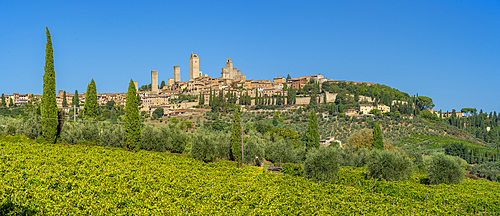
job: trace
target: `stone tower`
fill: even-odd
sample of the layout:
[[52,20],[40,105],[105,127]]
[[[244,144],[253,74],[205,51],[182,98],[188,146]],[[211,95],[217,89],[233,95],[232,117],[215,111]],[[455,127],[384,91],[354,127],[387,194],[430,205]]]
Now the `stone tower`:
[[180,82],[180,66],[174,66],[174,82]]
[[199,59],[198,54],[195,54],[191,53],[190,62],[190,80],[194,80],[197,76],[198,77],[202,76],[202,71],[199,70]]
[[233,66],[232,60],[229,58],[228,57],[226,64],[226,69],[227,69],[229,73],[229,77],[227,78],[231,79],[234,79]]
[[151,73],[151,89],[152,93],[156,94],[156,93],[160,92],[158,90],[158,71],[156,70],[152,70]]
[[227,67],[223,68],[222,67],[221,78],[230,79],[239,80],[242,78],[241,73],[241,71],[236,68],[233,67],[233,63],[231,59],[229,57],[226,62],[226,66]]

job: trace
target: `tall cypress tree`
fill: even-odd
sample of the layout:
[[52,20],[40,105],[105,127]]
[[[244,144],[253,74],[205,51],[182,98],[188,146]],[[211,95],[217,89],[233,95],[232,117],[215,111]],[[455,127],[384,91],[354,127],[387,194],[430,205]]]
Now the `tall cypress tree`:
[[43,91],[41,101],[41,112],[42,132],[43,136],[47,143],[55,143],[57,134],[58,118],[55,83],[55,73],[54,66],[53,51],[50,33],[46,26],[46,36],[47,38],[45,63],[43,81]]
[[376,122],[374,122],[373,134],[373,138],[372,147],[374,149],[379,149],[383,150],[384,148],[384,146],[382,134],[379,124]]
[[97,100],[96,85],[93,78],[89,84],[88,83],[83,112],[83,118],[86,119],[97,119],[98,117],[98,107]]
[[242,163],[241,153],[242,151],[241,141],[242,137],[241,122],[238,109],[236,109],[234,113],[233,122],[232,132],[231,137],[231,152],[234,159],[240,163]]
[[203,93],[200,91],[200,94],[199,105],[204,105],[205,98]]
[[313,108],[310,113],[309,118],[308,126],[305,136],[306,134],[306,146],[307,150],[314,148],[318,148],[320,144],[319,143],[319,133],[317,116]]
[[75,90],[74,97],[73,95],[72,101],[72,105],[80,106],[79,105],[79,99],[78,90]]
[[66,93],[64,90],[63,94],[63,98],[62,105],[63,107],[67,107],[68,103],[67,105]]
[[125,126],[125,136],[126,142],[128,149],[133,149],[137,152],[141,146],[141,126],[140,117],[137,98],[136,94],[135,84],[131,78],[129,85],[128,91],[126,97],[125,116],[124,120]]
[[212,92],[212,88],[210,87],[209,101],[209,105],[210,107],[213,106],[213,99]]
[[5,96],[2,92],[1,100],[1,104],[0,105],[2,106],[6,106],[6,103]]

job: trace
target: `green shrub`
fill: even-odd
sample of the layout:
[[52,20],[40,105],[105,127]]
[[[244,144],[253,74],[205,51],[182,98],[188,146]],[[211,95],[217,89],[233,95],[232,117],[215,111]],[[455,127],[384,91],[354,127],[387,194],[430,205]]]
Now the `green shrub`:
[[162,152],[166,150],[166,146],[161,144],[161,137],[159,128],[154,128],[153,126],[149,125],[145,125],[141,130],[141,148],[151,151],[157,151]]
[[157,145],[165,145],[165,149],[174,153],[183,153],[185,149],[185,147],[189,140],[189,135],[181,130],[179,125],[177,124],[172,124],[167,127],[161,127],[160,130],[160,143]]
[[102,124],[96,123],[92,123],[86,122],[88,123],[72,122],[66,122],[63,127],[60,135],[61,139],[61,142],[71,144],[76,144],[79,142],[87,141],[91,143],[99,143],[100,139],[100,133]]
[[282,167],[284,168],[280,171],[286,175],[296,176],[299,177],[303,177],[304,175],[304,170],[301,164],[289,163],[285,163]]
[[304,173],[306,178],[315,181],[326,181],[334,183],[337,181],[337,175],[340,168],[338,158],[339,154],[338,149],[334,148],[329,148],[322,146],[318,148],[314,148],[309,150],[306,156],[306,159],[304,163]]
[[244,145],[243,152],[244,154],[243,163],[248,164],[256,165],[256,159],[260,160],[264,158],[265,150],[264,152],[264,147],[265,145],[263,140],[255,135],[250,135]]
[[24,122],[23,127],[23,132],[27,138],[28,137],[30,139],[35,139],[42,136],[42,128],[41,121],[37,118],[29,118]]
[[461,183],[464,178],[465,174],[465,170],[462,165],[462,161],[458,157],[447,155],[441,152],[439,152],[430,156],[428,160],[426,161],[427,175],[429,179],[429,184],[442,184],[440,183],[449,184],[456,184]]
[[395,151],[387,150],[383,150],[373,149],[368,155],[366,167],[368,172],[367,178],[373,178],[377,179],[379,178],[391,181],[395,181],[404,180],[410,178],[412,173],[412,161],[408,156],[403,153]]
[[283,138],[279,137],[275,137],[275,142],[271,141],[268,135],[266,135],[264,141],[265,139],[265,158],[270,161],[274,163],[301,163],[305,157],[305,148],[301,146],[295,146],[292,141],[288,140],[284,140]]
[[204,129],[201,129],[194,132],[191,144],[191,149],[190,153],[193,158],[206,162],[211,162],[217,159],[230,159],[230,137],[228,133],[220,132],[215,132]]
[[367,162],[367,158],[370,152],[369,150],[365,148],[359,149],[355,148],[357,147],[353,145],[346,145],[345,147],[341,148],[339,148],[339,158],[340,158],[339,162],[341,166],[363,167],[365,166]]
[[23,123],[21,119],[11,118],[7,118],[9,117],[5,118],[5,122],[3,122],[4,127],[3,134],[10,135],[19,135],[23,134]]
[[500,182],[500,175],[496,177],[496,181],[499,182]]
[[100,146],[125,148],[126,147],[125,138],[125,133],[123,125],[117,124],[103,124],[100,142]]

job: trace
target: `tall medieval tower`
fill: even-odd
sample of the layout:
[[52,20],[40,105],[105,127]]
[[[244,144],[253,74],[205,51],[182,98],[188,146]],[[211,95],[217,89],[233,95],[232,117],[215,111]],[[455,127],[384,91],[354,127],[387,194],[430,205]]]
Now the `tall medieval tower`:
[[202,76],[202,71],[199,70],[199,59],[198,54],[195,54],[191,53],[190,62],[190,80],[194,80],[197,76],[198,77]]
[[174,66],[174,82],[180,82],[180,66]]
[[158,87],[158,71],[156,70],[152,70],[151,73],[151,89],[152,93],[157,94],[159,92]]
[[229,77],[226,78],[232,79],[236,78],[234,77],[233,66],[232,60],[229,58],[228,57],[226,64],[226,68],[228,71],[228,75]]

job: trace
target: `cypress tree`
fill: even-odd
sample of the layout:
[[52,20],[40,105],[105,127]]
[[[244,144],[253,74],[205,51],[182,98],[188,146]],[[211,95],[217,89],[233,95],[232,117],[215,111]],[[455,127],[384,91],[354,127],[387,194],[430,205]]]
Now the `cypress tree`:
[[98,107],[97,100],[96,85],[93,78],[89,84],[88,83],[83,112],[83,119],[97,119],[98,117]]
[[1,106],[6,106],[6,103],[4,94],[2,92],[1,101]]
[[224,90],[221,89],[219,92],[219,102],[220,106],[223,106],[225,102],[224,95]]
[[204,97],[201,91],[200,90],[199,101],[199,105],[203,105],[204,103]]
[[319,143],[319,133],[317,116],[313,108],[310,113],[309,118],[308,126],[305,136],[306,134],[306,146],[307,150],[314,148],[318,148],[320,144]]
[[42,132],[43,136],[47,143],[55,143],[57,134],[58,119],[57,105],[55,91],[56,93],[55,84],[55,73],[54,66],[53,51],[50,33],[46,26],[46,35],[47,39],[46,48],[45,65],[44,70],[45,72],[43,78],[43,91],[41,101],[41,112]]
[[9,107],[14,107],[13,99],[11,98],[10,97]]
[[314,93],[310,95],[310,100],[309,105],[316,105],[317,103],[316,93],[315,95]]
[[212,107],[213,105],[213,100],[212,89],[210,86],[209,104],[209,106]]
[[68,103],[67,105],[66,93],[64,90],[63,94],[63,98],[62,105],[63,107],[67,107]]
[[258,88],[255,88],[255,105],[258,105],[258,98],[259,94],[258,93]]
[[281,95],[282,100],[281,98],[281,104],[284,105],[285,105],[285,101],[286,99],[284,91],[282,91],[282,97]]
[[235,109],[233,120],[233,124],[231,138],[231,152],[233,159],[239,162],[240,163],[242,162],[241,153],[242,149],[241,142],[242,137],[241,122],[238,109]]
[[379,149],[383,150],[384,148],[384,146],[382,134],[379,124],[376,122],[374,122],[373,135],[373,139],[372,148],[375,149]]
[[129,85],[128,91],[126,97],[125,116],[124,120],[125,124],[125,136],[126,142],[128,149],[133,149],[137,152],[141,146],[141,127],[140,116],[138,106],[138,101],[137,101],[135,85],[131,78]]
[[78,90],[75,90],[74,97],[73,95],[72,101],[72,105],[74,105],[78,107],[79,105],[79,99]]
[[324,96],[323,99],[324,104],[327,104],[327,99],[326,92],[322,95]]

